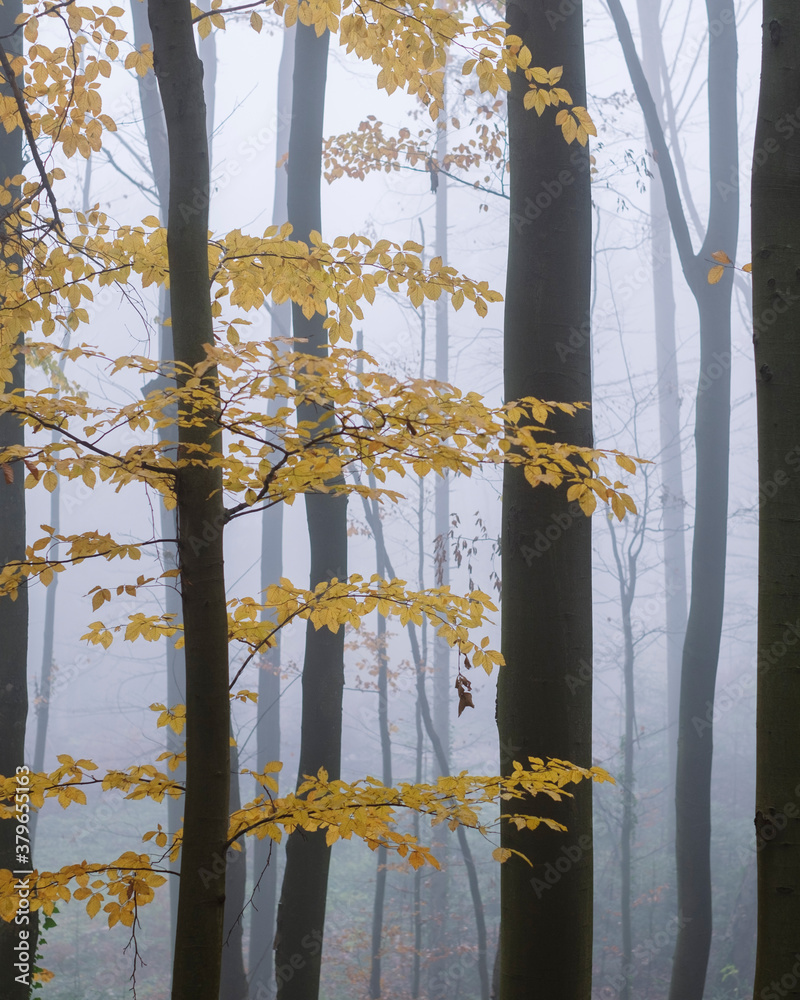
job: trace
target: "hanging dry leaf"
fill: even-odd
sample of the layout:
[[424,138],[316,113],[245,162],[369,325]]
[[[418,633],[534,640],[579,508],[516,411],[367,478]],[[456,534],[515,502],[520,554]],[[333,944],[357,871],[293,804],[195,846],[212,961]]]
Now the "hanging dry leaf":
[[460,716],[466,707],[470,707],[475,708],[471,692],[472,685],[468,679],[459,673],[454,685],[458,693],[459,697],[458,716]]

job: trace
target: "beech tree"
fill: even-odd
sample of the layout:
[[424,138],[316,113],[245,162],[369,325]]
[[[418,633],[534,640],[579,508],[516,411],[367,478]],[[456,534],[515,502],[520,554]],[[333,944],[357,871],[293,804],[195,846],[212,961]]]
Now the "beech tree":
[[[278,892],[277,867],[271,842],[256,840],[253,851],[254,890],[250,924],[248,975],[252,1000],[258,1000],[260,983],[273,983],[274,945]],[[281,758],[281,645],[278,631],[275,644],[265,652],[258,685],[259,716],[256,724],[257,760],[256,770],[260,772],[268,763]],[[292,87],[295,45],[295,28],[284,28],[281,57],[278,71],[277,120],[277,141],[272,223],[281,227],[288,219],[287,194],[287,170],[289,127],[292,110]],[[283,504],[265,508],[262,517],[261,588],[264,592],[283,577]],[[288,350],[291,333],[291,307],[289,302],[270,305],[271,339]],[[284,401],[277,397],[270,401],[270,415],[274,418]]]
[[[510,182],[510,217],[504,336],[504,395],[510,401],[534,395],[550,399],[591,400],[590,307],[591,215],[588,133],[595,131],[587,117],[561,110],[563,136],[541,112],[547,105],[545,84],[558,96],[563,86],[579,106],[585,103],[582,5],[554,26],[548,22],[548,5],[540,0],[515,0],[506,11],[512,33],[531,49],[535,62],[564,68],[528,78],[516,72],[508,99]],[[519,469],[504,469],[502,531],[502,665],[498,679],[497,714],[502,774],[511,773],[517,760],[542,756],[591,763],[591,682],[571,692],[566,677],[592,658],[591,520],[569,512],[572,501],[589,511],[580,490],[531,491]],[[592,804],[588,785],[559,805],[557,819],[568,828],[574,861],[547,895],[537,890],[547,867],[558,859],[564,842],[550,828],[503,827],[502,848],[514,853],[501,870],[499,1000],[519,1000],[538,994],[573,1000],[587,1000],[591,990],[592,924]],[[553,424],[557,440],[592,447],[590,411],[583,409],[576,419]]]
[[682,658],[676,785],[676,853],[679,925],[669,1000],[702,1000],[712,933],[712,899],[710,866],[712,731],[695,727],[694,718],[712,718],[723,613],[727,536],[730,400],[732,272],[721,264],[709,275],[708,260],[736,246],[738,230],[738,194],[730,179],[738,177],[737,62],[736,18],[732,0],[706,0],[708,28],[709,213],[701,247],[695,252],[673,162],[661,122],[640,63],[621,0],[607,0],[642,112],[661,176],[671,228],[685,279],[698,307],[700,342],[700,370],[696,400],[696,495],[691,574],[691,597]]
[[[172,992],[173,1000],[216,999],[219,993],[225,888],[225,878],[204,879],[201,872],[213,870],[215,858],[224,857],[227,849],[230,780],[227,611],[223,564],[223,479],[218,460],[221,446],[220,401],[216,372],[212,366],[201,377],[204,402],[179,400],[178,443],[185,465],[177,468],[175,480],[182,615],[185,636],[186,774],[181,876],[176,926]],[[190,0],[149,0],[148,13],[153,39],[153,63],[163,104],[169,148],[169,204],[167,239],[174,360],[184,368],[177,375],[177,385],[186,384],[186,371],[205,361],[214,338],[208,266],[208,199],[196,209],[197,192],[210,192],[209,162],[202,64],[196,52]]]
[[800,841],[798,837],[797,785],[800,772],[800,742],[797,737],[797,700],[800,695],[800,661],[794,629],[798,607],[797,554],[800,543],[800,455],[797,448],[797,402],[800,397],[800,370],[796,351],[798,299],[797,222],[800,211],[800,189],[796,166],[800,148],[800,133],[791,122],[800,101],[800,65],[797,42],[800,37],[800,11],[790,3],[763,0],[761,76],[752,178],[752,261],[755,364],[757,395],[759,475],[759,556],[756,799],[755,825],[758,867],[758,928],[754,997],[772,997],[796,990],[797,928],[800,923]]
[[[301,955],[304,961],[291,977],[279,978],[278,1000],[308,1000],[318,996],[331,848],[322,831],[312,834],[298,832],[287,841],[286,865],[278,913],[275,956],[276,966],[292,966],[292,956]],[[289,142],[287,203],[290,222],[297,237],[310,242],[311,232],[321,233],[321,157],[329,33],[327,29],[318,34],[312,27],[301,23],[296,28],[292,105],[293,111]],[[344,629],[319,631],[308,623],[302,679],[303,695],[298,785],[303,783],[303,776],[323,769],[334,781],[340,777],[342,709],[344,681]],[[310,589],[347,577],[347,497],[335,490],[305,496],[311,560]],[[306,315],[297,303],[292,310],[293,337],[304,345],[300,348],[314,358],[328,355],[328,338],[321,314]],[[324,427],[327,407],[324,400],[302,406],[297,418],[319,428]]]

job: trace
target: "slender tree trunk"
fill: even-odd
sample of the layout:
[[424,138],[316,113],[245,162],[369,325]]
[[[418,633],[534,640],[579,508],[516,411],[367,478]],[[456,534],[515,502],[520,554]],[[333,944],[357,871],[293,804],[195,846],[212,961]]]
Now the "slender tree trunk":
[[[186,779],[181,874],[172,983],[172,1000],[219,1000],[225,885],[224,868],[229,819],[230,748],[229,744],[228,645],[223,558],[224,513],[221,470],[207,464],[221,454],[221,437],[214,411],[220,402],[216,370],[210,369],[200,381],[209,396],[201,407],[183,398],[179,407],[179,468],[177,472],[178,544],[186,668]],[[193,366],[206,359],[205,346],[214,343],[208,267],[208,221],[209,163],[202,65],[197,55],[189,0],[149,0],[148,11],[154,49],[154,63],[165,115],[169,147],[170,185],[167,244],[169,261],[173,341],[176,363]],[[185,384],[186,374],[177,372],[178,385]]]
[[[0,666],[0,775],[11,776],[25,765],[25,739],[28,704],[27,676],[28,634],[28,592],[25,580],[21,580],[15,601],[9,596],[0,596],[0,637],[2,641]],[[25,558],[26,520],[24,487],[25,469],[21,462],[8,466],[13,472],[13,482],[0,476],[0,566]],[[13,965],[19,960],[14,949],[21,941],[20,930],[26,930],[35,942],[35,928],[31,925],[21,925],[0,921],[0,994],[6,1000],[27,1000],[31,986],[16,981],[19,972]],[[10,134],[0,129],[0,177],[14,177],[23,171],[22,130],[16,127]],[[13,0],[0,8],[0,33],[10,60],[22,52],[22,33],[15,30],[15,20],[22,12],[22,0]],[[32,857],[28,864],[18,862],[15,843],[17,820],[12,818],[0,821],[0,869],[20,871],[33,867]],[[24,445],[24,426],[13,414],[0,415],[0,448]],[[5,393],[25,386],[25,355],[19,350],[14,359],[11,383],[2,386]],[[13,244],[5,243],[3,255],[3,267],[19,269],[20,262],[13,250]],[[25,338],[19,336],[14,345],[9,332],[1,330],[4,350],[21,348]],[[0,92],[8,97],[11,87],[3,80]],[[19,197],[18,189],[12,189],[12,196]]]
[[[673,800],[677,757],[677,744],[681,662],[687,613],[686,570],[684,524],[685,500],[683,490],[679,384],[675,330],[675,304],[673,282],[671,236],[663,189],[660,178],[653,177],[649,186],[650,203],[654,317],[657,364],[660,443],[659,465],[662,489],[662,525],[666,623],[667,727],[669,770],[668,801]],[[642,39],[642,64],[659,116],[662,106],[661,67],[663,58],[661,28],[661,0],[637,0]],[[674,155],[681,156],[680,150],[674,150]],[[669,820],[674,824],[674,813]]]
[[637,578],[637,557],[628,551],[626,567],[619,549],[614,525],[610,524],[612,544],[619,582],[623,644],[624,733],[622,789],[623,805],[622,821],[620,829],[621,936],[622,940],[620,1000],[630,1000],[633,975],[633,939],[631,905],[632,889],[632,841],[635,822],[634,767],[635,711],[634,668],[635,659],[632,620],[632,610]]
[[[421,961],[423,937],[422,902],[422,872],[418,868],[414,873],[413,897],[414,917],[414,945],[411,990],[412,1000],[418,1000],[421,986]],[[425,564],[426,554],[425,529],[425,483],[423,477],[418,477],[417,529],[417,584],[420,591],[425,588]],[[415,709],[416,744],[415,749],[415,783],[421,784],[423,777],[423,729],[421,708],[418,700]],[[426,308],[424,302],[419,306],[420,328],[420,379],[424,380],[426,372],[427,332]],[[427,670],[427,619],[423,617],[421,629],[421,641],[420,662],[417,666],[417,673]],[[420,815],[414,810],[413,821],[413,833],[418,841],[420,836]],[[423,223],[420,218],[421,246],[425,247],[425,235]]]
[[[379,614],[377,632],[379,723],[382,759],[382,782],[387,786],[393,785],[392,768],[391,742],[388,713],[388,657],[386,645],[386,618]],[[387,876],[387,848],[382,844],[377,851],[376,883],[373,909],[372,930],[371,965],[369,990],[370,1000],[378,1000],[382,996],[381,987],[381,956],[384,906]],[[379,554],[377,560],[377,574],[383,578],[387,572]],[[376,500],[373,504],[374,516],[380,518]],[[374,487],[374,476],[371,484]]]
[[641,106],[662,177],[668,213],[682,268],[698,307],[700,326],[700,372],[696,401],[696,507],[691,570],[691,599],[682,659],[676,787],[676,854],[678,897],[678,931],[669,1000],[702,1000],[712,932],[710,860],[710,795],[714,694],[724,602],[728,484],[731,352],[730,345],[732,274],[729,270],[715,286],[706,281],[712,252],[722,250],[734,254],[738,235],[737,39],[733,0],[706,0],[709,52],[708,75],[710,211],[703,246],[694,254],[671,157],[653,99],[646,81],[620,0],[608,0],[637,97]]
[[[248,984],[243,961],[243,936],[247,870],[244,844],[240,844],[241,852],[229,847],[226,860],[226,892],[224,910],[222,963],[221,967],[220,1000],[245,1000],[248,996]],[[239,757],[237,747],[232,744],[230,753],[231,765],[231,779],[229,801],[229,810],[231,814],[242,807],[239,786]]]
[[[418,1000],[420,994],[421,980],[421,959],[423,939],[422,902],[422,877],[418,868],[414,873],[413,894],[413,914],[414,948],[412,965],[411,992],[412,1000]],[[423,733],[421,710],[417,703],[415,711],[416,734],[415,779],[416,784],[422,784]],[[420,836],[420,822],[419,813],[415,811],[413,818],[413,834],[418,841]],[[422,662],[424,666],[426,656],[425,627],[425,621],[423,618],[423,635]]]
[[752,187],[752,246],[755,358],[757,393],[759,462],[759,557],[756,833],[758,852],[758,930],[754,997],[798,996],[798,929],[800,925],[800,815],[797,808],[800,749],[797,714],[800,709],[800,654],[798,645],[800,586],[797,570],[800,553],[800,452],[797,433],[800,402],[800,356],[798,350],[800,175],[800,137],[795,116],[800,100],[800,8],[787,0],[764,0],[761,86],[756,129]]
[[[296,832],[288,836],[285,870],[278,913],[276,941],[276,977],[278,981],[278,1000],[314,1000],[318,997],[330,853],[323,830],[314,833]],[[297,23],[293,89],[293,112],[289,146],[288,207],[295,238],[307,241],[312,230],[321,231],[321,152],[329,34],[326,30],[318,39],[313,28]],[[303,674],[302,727],[298,781],[324,767],[332,780],[340,776],[342,711],[344,679],[344,630],[315,629],[308,623]],[[305,498],[310,542],[311,588],[334,577],[344,579],[347,574],[347,502],[344,496],[308,493]],[[329,349],[321,315],[306,319],[299,306],[292,304],[294,337],[305,341],[303,349],[315,356],[325,355]],[[321,423],[323,415],[321,407],[301,406],[297,419]]]
[[[571,690],[566,677],[592,658],[591,521],[581,514],[569,516],[565,489],[531,489],[521,470],[507,466],[504,470],[502,548],[502,650],[506,664],[499,671],[497,712],[502,774],[509,774],[514,760],[555,757],[583,766],[591,766],[591,682]],[[591,400],[590,308],[591,214],[588,147],[568,146],[551,116],[525,111],[522,104],[527,85],[522,73],[515,73],[508,99],[510,155],[510,227],[505,319],[505,399],[509,401],[532,395],[549,400]],[[501,845],[526,855],[534,867],[513,856],[501,867],[501,924],[500,999],[505,1000],[558,997],[562,1000],[588,1000],[591,987],[592,929],[592,803],[590,783],[583,783],[552,812],[567,827],[567,835],[540,827],[533,832],[503,823]],[[577,105],[585,104],[582,4],[557,24],[547,23],[550,4],[542,0],[514,0],[505,17],[533,54],[533,65],[565,66],[564,82]],[[589,411],[579,411],[575,418],[553,420],[555,439],[585,446],[593,444]],[[537,217],[529,210],[545,184],[559,178],[564,191]],[[548,866],[560,860],[567,845],[576,859],[553,887],[543,880]],[[544,553],[536,549],[536,538],[551,538],[555,524],[560,535]],[[515,808],[537,814],[533,798]]]
[[[261,984],[274,985],[273,945],[277,902],[277,871],[276,856],[269,838],[255,839],[253,847],[254,867],[254,886],[250,925],[249,974],[252,1000],[260,1000],[259,988]],[[264,656],[259,673],[257,739],[257,770],[262,770],[267,763],[281,759],[280,701],[281,689],[281,648],[279,631],[276,636],[276,643]],[[288,149],[292,102],[292,81],[294,62],[295,28],[285,28],[278,77],[276,161],[280,163]],[[264,510],[262,521],[261,586],[262,592],[283,577],[283,504],[277,504]],[[285,162],[276,168],[272,223],[279,226],[288,220],[287,195],[287,167]],[[291,337],[291,305],[287,302],[270,307],[272,341],[276,342]],[[273,417],[284,401],[275,397],[267,404]],[[256,795],[264,794],[261,786],[256,785]]]
[[[447,964],[448,944],[448,894],[449,872],[446,860],[448,839],[444,824],[434,828],[432,843],[433,851],[443,863],[443,869],[430,875],[429,947],[432,959],[429,968],[429,992],[432,1000],[445,1000],[445,984],[441,978]],[[450,648],[443,638],[437,635],[433,639],[433,720],[449,769],[450,751],[449,718],[450,694]],[[450,582],[450,548],[449,544],[450,510],[449,475],[445,472],[443,476],[436,478],[434,489],[434,519],[436,571],[436,586],[448,586]],[[447,296],[442,296],[435,302],[435,379],[441,382],[449,382],[449,329]],[[448,218],[447,177],[440,171],[437,176],[435,216],[435,255],[448,264]],[[446,109],[438,123],[436,146],[438,163],[443,164],[447,146],[447,120]]]

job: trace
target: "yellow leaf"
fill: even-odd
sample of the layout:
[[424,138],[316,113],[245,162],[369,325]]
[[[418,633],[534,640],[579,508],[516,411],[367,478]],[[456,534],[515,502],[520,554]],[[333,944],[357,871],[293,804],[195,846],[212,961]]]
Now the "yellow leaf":
[[743,266],[742,270],[747,273],[751,273],[752,271],[752,263],[748,263]]
[[721,279],[724,273],[725,268],[721,264],[710,269],[708,273],[708,283],[711,285],[718,283]]
[[509,859],[512,855],[512,851],[506,848],[498,847],[492,852],[492,856],[495,861],[502,863]]
[[731,264],[732,262],[728,255],[723,251],[716,251],[711,254],[713,260],[721,264]]

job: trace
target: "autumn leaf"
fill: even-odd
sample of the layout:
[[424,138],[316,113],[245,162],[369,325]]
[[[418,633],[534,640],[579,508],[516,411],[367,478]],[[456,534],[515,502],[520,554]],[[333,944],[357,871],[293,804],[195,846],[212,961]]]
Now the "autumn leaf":
[[709,285],[713,285],[719,282],[723,276],[725,269],[722,265],[718,265],[709,270],[707,278]]
[[458,709],[458,716],[459,718],[465,708],[470,707],[475,708],[471,691],[472,685],[468,679],[459,673],[454,685],[458,693],[459,700]]

